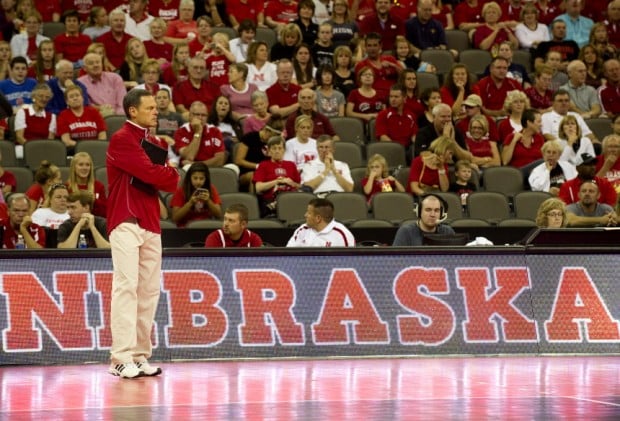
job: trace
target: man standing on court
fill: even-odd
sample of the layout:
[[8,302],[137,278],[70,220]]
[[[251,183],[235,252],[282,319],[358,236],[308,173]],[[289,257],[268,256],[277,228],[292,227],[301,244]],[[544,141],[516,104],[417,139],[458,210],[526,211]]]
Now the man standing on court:
[[145,151],[146,141],[163,148],[168,148],[149,133],[157,124],[157,107],[154,97],[146,90],[134,89],[124,97],[123,108],[128,119],[124,126],[111,137],[106,162],[109,184],[109,200],[115,205],[108,208],[107,221],[114,269],[113,274],[111,309],[111,326],[112,340],[110,373],[125,378],[159,375],[162,370],[147,363],[152,351],[151,331],[160,293],[161,261],[162,248],[160,235],[158,190],[173,192],[178,184],[179,176],[174,168],[153,163]]

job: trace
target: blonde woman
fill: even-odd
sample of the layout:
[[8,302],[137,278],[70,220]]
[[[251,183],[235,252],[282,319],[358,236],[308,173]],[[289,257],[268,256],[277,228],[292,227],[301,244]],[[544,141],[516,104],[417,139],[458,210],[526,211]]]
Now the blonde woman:
[[518,41],[511,29],[505,22],[500,22],[502,11],[498,3],[492,1],[483,5],[481,15],[484,20],[484,24],[475,29],[473,35],[473,45],[477,48],[489,51],[495,56],[499,46],[503,41],[509,41],[514,49],[518,48]]
[[295,120],[295,136],[286,142],[286,148],[284,158],[287,161],[291,161],[295,163],[300,174],[305,163],[315,159],[318,157],[318,152],[315,138],[310,138],[314,128],[314,123],[311,116],[307,115],[300,115]]
[[295,49],[303,42],[303,37],[300,28],[294,23],[285,24],[279,35],[279,42],[272,46],[270,60],[273,62],[284,58],[292,60],[294,55]]
[[379,154],[375,154],[368,159],[366,171],[366,175],[361,181],[367,201],[370,204],[374,195],[380,192],[391,192],[395,191],[400,192],[405,192],[404,186],[395,178],[389,174],[389,169],[386,158]]
[[530,101],[526,94],[522,91],[516,90],[512,90],[507,93],[504,103],[504,109],[508,115],[508,118],[502,120],[498,125],[499,140],[503,141],[511,134],[521,131],[522,129],[521,119],[524,111],[525,110],[530,108]]
[[550,198],[542,202],[538,209],[536,217],[536,225],[541,228],[561,228],[566,227],[567,221],[566,206],[563,201],[557,198]]
[[456,151],[456,144],[452,138],[445,136],[441,136],[430,143],[429,151],[424,151],[412,161],[408,182],[408,190],[416,196],[421,196],[427,193],[435,191],[440,191],[444,192],[448,191],[450,182],[448,176],[448,165]]
[[119,74],[124,81],[127,89],[135,88],[139,84],[144,82],[141,75],[141,66],[148,58],[143,42],[137,38],[132,38],[126,43],[125,60],[121,66],[120,65]]
[[481,168],[487,168],[501,165],[501,160],[496,140],[489,137],[489,123],[486,117],[480,114],[471,118],[469,125],[469,129],[465,137],[468,151],[472,153],[472,163]]
[[85,190],[90,192],[93,196],[94,200],[91,212],[97,216],[106,217],[107,205],[107,199],[105,187],[100,181],[95,179],[93,162],[91,156],[85,152],[79,152],[74,155],[72,162],[71,160],[69,179],[67,183],[69,193],[77,192],[79,190]]

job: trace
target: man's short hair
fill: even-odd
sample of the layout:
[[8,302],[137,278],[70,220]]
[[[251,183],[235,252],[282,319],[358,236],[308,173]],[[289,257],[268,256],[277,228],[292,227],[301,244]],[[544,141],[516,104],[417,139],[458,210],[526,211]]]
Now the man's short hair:
[[375,32],[371,32],[367,34],[366,33],[365,40],[376,40],[380,43],[382,42],[382,38],[381,35]]
[[17,57],[13,57],[10,62],[10,68],[13,69],[16,64],[24,64],[25,66],[29,66],[28,65],[26,58],[22,56],[15,56]]
[[401,93],[403,95],[405,95],[406,90],[405,89],[402,85],[398,84],[395,84],[390,87],[390,91],[397,91]]
[[89,209],[92,209],[94,201],[94,196],[90,191],[84,190],[79,190],[70,194],[67,199],[67,203],[71,203],[79,201],[82,206],[89,206]]
[[252,20],[248,19],[245,19],[240,22],[238,29],[238,33],[241,34],[241,32],[246,31],[251,31],[256,33],[256,25]]
[[123,99],[123,107],[125,114],[128,118],[130,117],[129,108],[133,107],[138,108],[140,105],[143,97],[152,96],[152,93],[144,89],[136,89],[134,88],[125,95]]
[[541,113],[539,111],[535,109],[530,108],[523,111],[521,119],[521,123],[523,128],[527,127],[527,122],[534,122],[537,115]]
[[283,137],[281,136],[274,136],[270,138],[269,139],[267,143],[267,147],[269,150],[272,146],[280,144],[284,146],[285,145],[285,141]]
[[317,145],[318,144],[323,143],[327,141],[333,142],[333,140],[331,136],[327,134],[322,134],[324,135],[320,135],[316,140]]
[[9,209],[12,209],[14,203],[20,200],[25,200],[28,204],[30,203],[28,197],[23,193],[12,193],[7,199],[7,205]]
[[507,64],[508,64],[508,60],[506,58],[499,56],[495,56],[491,61],[491,65],[494,66],[499,61],[503,61]]
[[70,61],[65,59],[62,59],[58,61],[55,66],[55,71],[59,71],[60,70],[64,68],[62,67],[70,67],[73,71],[73,65]]
[[238,203],[234,203],[236,204],[232,204],[226,208],[225,213],[234,214],[238,214],[241,222],[248,222],[249,217],[249,213],[248,209],[245,205]]
[[318,213],[325,222],[328,223],[332,221],[334,217],[334,206],[332,202],[327,199],[323,198],[315,198],[310,200],[309,204],[313,207],[316,213]]
[[569,96],[570,98],[569,92],[563,89],[558,89],[558,90],[554,92],[552,96],[552,100],[555,101],[558,96]]
[[61,21],[64,25],[65,23],[67,18],[72,17],[74,17],[78,19],[79,21],[79,13],[74,9],[69,9],[65,11],[64,11],[61,17]]

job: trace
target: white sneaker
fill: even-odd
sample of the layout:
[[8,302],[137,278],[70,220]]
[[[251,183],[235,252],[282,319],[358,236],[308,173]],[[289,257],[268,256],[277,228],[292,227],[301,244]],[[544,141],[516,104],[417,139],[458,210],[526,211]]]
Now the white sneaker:
[[138,367],[137,368],[141,370],[145,376],[156,376],[162,373],[162,372],[161,368],[157,366],[153,366],[148,363],[148,361],[144,361],[142,362],[137,362],[134,364]]
[[112,375],[131,379],[139,377],[144,375],[144,372],[134,363],[126,363],[122,364],[113,364],[109,367],[108,372]]

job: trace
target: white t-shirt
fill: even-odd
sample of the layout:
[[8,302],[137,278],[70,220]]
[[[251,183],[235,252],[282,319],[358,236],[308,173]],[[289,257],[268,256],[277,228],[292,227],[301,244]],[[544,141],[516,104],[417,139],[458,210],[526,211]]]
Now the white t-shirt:
[[292,236],[287,243],[287,247],[355,247],[355,239],[351,232],[342,224],[333,219],[323,230],[317,231],[304,224],[297,228]]
[[297,167],[298,171],[302,171],[304,165],[308,162],[318,158],[318,152],[315,139],[311,138],[305,143],[301,143],[297,137],[295,137],[286,141],[284,160],[294,162]]
[[38,208],[33,212],[32,217],[32,221],[36,224],[40,226],[49,228],[56,229],[65,221],[70,218],[68,212],[62,213],[57,213],[50,208]]
[[[559,128],[560,123],[564,117],[556,112],[552,110],[541,115],[542,125],[542,134],[550,134],[557,138],[558,138]],[[592,132],[583,119],[578,113],[569,111],[567,114],[575,117],[580,128],[583,136],[589,136]]]
[[277,81],[276,66],[274,63],[268,62],[263,65],[262,69],[259,69],[253,64],[248,63],[248,71],[247,82],[255,84],[260,91],[265,91]]
[[[301,173],[302,184],[319,176],[325,169],[325,164],[319,159],[315,159],[305,164]],[[336,177],[331,171],[324,179],[322,183],[314,190],[314,193],[321,193],[334,191],[337,192],[343,192],[344,190],[337,181]],[[353,183],[348,164],[341,161],[334,160],[334,166],[337,172],[341,174],[349,183]]]

